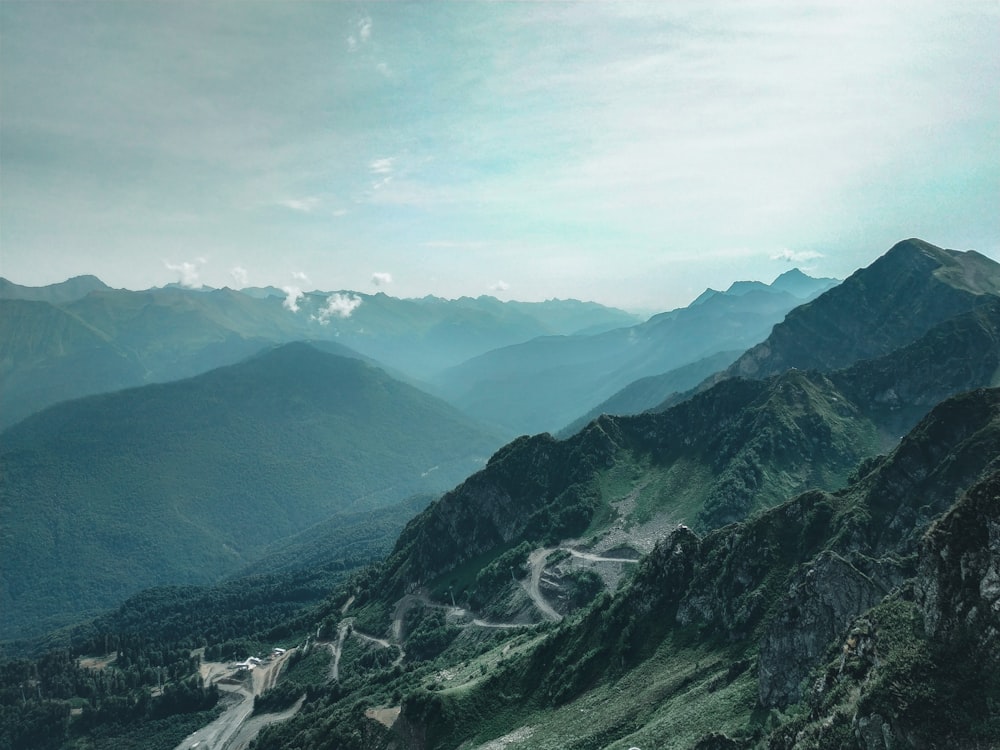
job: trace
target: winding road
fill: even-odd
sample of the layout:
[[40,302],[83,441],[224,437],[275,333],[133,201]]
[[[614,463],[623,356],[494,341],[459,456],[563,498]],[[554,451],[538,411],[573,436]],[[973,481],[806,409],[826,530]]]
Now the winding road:
[[527,582],[521,582],[523,586],[535,605],[546,618],[554,622],[562,621],[563,617],[551,607],[544,597],[540,590],[540,582],[548,556],[558,548],[540,548],[531,552],[528,559],[530,570],[530,575]]

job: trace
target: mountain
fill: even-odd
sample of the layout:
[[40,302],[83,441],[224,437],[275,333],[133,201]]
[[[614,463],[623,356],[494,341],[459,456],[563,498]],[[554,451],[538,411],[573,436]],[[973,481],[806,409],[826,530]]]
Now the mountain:
[[139,358],[98,329],[90,325],[75,315],[48,302],[18,299],[0,299],[0,427],[10,425],[51,403],[97,392],[115,390],[143,382],[146,370]]
[[95,291],[106,291],[111,289],[99,279],[92,275],[84,275],[71,278],[66,281],[42,287],[29,287],[16,284],[0,276],[0,300],[25,300],[47,302],[54,304],[63,304],[78,300]]
[[734,296],[739,296],[754,291],[778,293],[783,292],[787,293],[806,302],[840,283],[838,279],[828,278],[815,278],[807,275],[797,268],[793,268],[777,277],[770,285],[759,281],[734,281],[725,292],[720,292],[711,288],[707,289],[690,304],[697,305],[718,294],[726,294]]
[[[143,291],[113,290],[93,277],[81,277],[61,284],[38,288],[21,287],[0,279],[0,427],[5,427],[53,403],[92,394],[188,377],[239,361],[273,344],[301,340],[325,341],[349,347],[414,380],[494,348],[549,334],[604,330],[634,323],[636,319],[623,311],[573,300],[553,300],[541,303],[506,303],[490,298],[400,300],[386,295],[311,292],[290,305],[284,292],[267,288],[239,292],[228,289],[187,289],[176,285]],[[330,300],[343,300],[347,305],[338,309]]]
[[626,546],[645,553],[663,530],[685,522],[701,532],[741,520],[812,486],[832,490],[843,485],[860,462],[894,446],[937,402],[965,390],[996,384],[1000,365],[1000,298],[990,298],[969,312],[933,327],[919,341],[883,357],[827,374],[794,369],[766,380],[728,379],[663,412],[627,417],[602,417],[563,442],[545,434],[518,439],[496,453],[484,469],[447,494],[408,525],[387,562],[381,588],[402,594],[410,586],[427,584],[472,560],[486,559],[521,543],[546,544],[578,536],[600,551]]
[[820,278],[810,277],[796,267],[779,275],[769,287],[774,290],[787,292],[803,299],[811,299],[828,290],[840,284],[840,280],[832,278]]
[[640,378],[627,386],[571,423],[559,433],[559,437],[567,437],[579,431],[602,414],[621,416],[638,414],[658,406],[671,396],[689,390],[717,372],[722,371],[743,353],[735,350],[712,355],[662,374]]
[[[642,324],[591,336],[543,337],[486,353],[442,372],[431,381],[441,396],[482,421],[500,426],[510,435],[557,430],[638,379],[667,372],[726,351],[743,350],[765,338],[775,323],[804,300],[782,291],[757,283],[750,290],[738,286],[735,292],[704,294],[689,306],[657,315]],[[825,281],[816,288],[827,288]]]
[[0,529],[0,622],[5,635],[22,632],[116,604],[128,594],[159,583],[204,583],[234,572],[261,555],[266,546],[339,512],[382,507],[417,493],[438,492],[457,483],[483,463],[499,441],[447,405],[359,360],[333,355],[304,344],[288,344],[239,363],[179,382],[148,386],[67,402],[30,417],[0,435]]
[[995,747],[1000,728],[992,703],[999,694],[995,571],[1000,559],[989,531],[1000,519],[1000,392],[983,390],[957,397],[936,408],[882,463],[839,493],[804,493],[754,519],[700,537],[682,526],[657,544],[622,590],[597,602],[581,619],[566,624],[508,658],[482,678],[414,694],[403,702],[396,736],[424,736],[426,747],[453,748],[522,733],[533,747],[549,747],[560,741],[571,747],[784,748]]
[[[1000,675],[996,529],[1000,528],[1000,389],[992,388],[1000,368],[1000,298],[988,290],[913,328],[901,342],[879,329],[885,351],[819,370],[794,367],[762,378],[728,377],[661,411],[626,417],[602,416],[565,441],[546,434],[519,438],[496,452],[485,466],[407,522],[387,560],[349,575],[337,538],[340,529],[359,522],[358,558],[376,548],[385,517],[341,515],[341,524],[319,524],[264,561],[267,572],[208,589],[172,588],[144,592],[92,623],[56,635],[64,649],[5,663],[0,671],[0,739],[18,748],[199,746],[220,725],[246,743],[266,724],[253,747],[358,750],[501,747],[714,750],[994,748],[999,736]],[[956,285],[930,286],[912,304],[917,311],[949,306]],[[251,671],[233,672],[231,663],[274,652]],[[204,688],[201,675],[226,674],[216,690]],[[845,298],[845,305],[876,305],[862,295]],[[827,308],[831,320],[849,320],[848,311]]]
[[749,350],[726,371],[726,376],[765,377],[794,367],[827,371],[848,366],[859,360],[881,356],[918,338],[932,326],[971,308],[985,297],[1000,295],[1000,264],[974,251],[963,252],[942,249],[916,238],[899,242],[868,267],[857,271],[841,284],[793,311],[778,325],[766,340]]

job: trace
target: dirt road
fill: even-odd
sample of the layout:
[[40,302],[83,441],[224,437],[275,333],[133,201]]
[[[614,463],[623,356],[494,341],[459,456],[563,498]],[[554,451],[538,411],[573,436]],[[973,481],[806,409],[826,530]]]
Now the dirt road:
[[329,680],[334,682],[339,681],[339,665],[342,653],[343,647],[347,634],[353,623],[353,619],[349,619],[341,622],[338,628],[338,637],[336,643],[332,643],[328,644],[332,652],[332,659]]
[[630,563],[637,564],[640,560],[631,558],[624,558],[608,557],[580,551],[570,547],[559,548],[565,550],[575,557],[595,562]]
[[[175,750],[244,750],[266,723],[252,722],[257,731],[251,731],[249,721],[253,710],[254,698],[275,684],[285,661],[295,649],[290,649],[267,664],[262,664],[254,669],[249,678],[239,682],[228,682],[235,677],[235,671],[227,666],[219,663],[204,663],[201,669],[203,675],[207,674],[224,694],[221,700],[228,706],[222,715],[205,727],[193,733],[177,746]],[[271,721],[280,720],[272,717]]]
[[547,557],[557,548],[540,548],[531,552],[528,559],[531,572],[528,580],[522,584],[531,599],[542,614],[551,621],[558,622],[562,620],[562,616],[551,607],[540,590],[539,585]]

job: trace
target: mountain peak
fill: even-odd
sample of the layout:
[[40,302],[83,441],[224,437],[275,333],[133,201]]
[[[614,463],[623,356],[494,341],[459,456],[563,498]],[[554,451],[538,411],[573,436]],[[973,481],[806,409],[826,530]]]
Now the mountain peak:
[[946,250],[916,238],[898,243],[869,266],[857,271],[841,284],[791,312],[766,341],[751,349],[729,368],[728,374],[763,378],[791,367],[810,368],[828,371],[851,365],[857,360],[878,357],[913,342],[936,324],[967,311],[977,304],[982,294],[1000,295],[1000,265],[977,253]]

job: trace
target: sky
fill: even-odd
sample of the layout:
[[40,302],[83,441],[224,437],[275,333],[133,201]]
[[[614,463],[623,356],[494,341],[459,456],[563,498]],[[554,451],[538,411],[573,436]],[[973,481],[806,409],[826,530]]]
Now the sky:
[[723,288],[739,278],[767,281],[796,266],[813,275],[844,278],[907,237],[1000,257],[1000,3],[922,0],[587,2],[342,3],[289,0],[4,1],[0,3],[0,276],[35,287],[89,272],[115,287],[141,289],[171,283],[382,292],[401,297],[482,295],[524,300],[576,297],[634,310],[660,310],[685,305],[706,287]]

